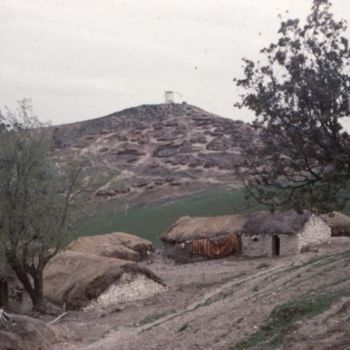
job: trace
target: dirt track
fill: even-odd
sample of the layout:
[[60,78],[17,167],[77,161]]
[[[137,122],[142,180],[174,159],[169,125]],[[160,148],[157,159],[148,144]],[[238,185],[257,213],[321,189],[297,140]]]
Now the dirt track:
[[[89,312],[78,312],[70,313],[55,327],[62,341],[55,345],[54,349],[84,350],[163,349],[228,349],[256,331],[267,322],[267,318],[275,307],[288,302],[308,293],[329,293],[336,289],[349,287],[350,239],[333,239],[332,245],[321,248],[318,253],[306,253],[296,257],[281,258],[247,259],[232,258],[185,265],[176,265],[164,262],[160,257],[148,267],[161,276],[170,287],[167,292],[136,303],[120,305],[114,310],[101,314]],[[321,314],[318,326],[307,320],[302,321],[304,336],[299,336],[302,329],[297,327],[290,335],[281,337],[280,349],[290,349],[289,339],[293,339],[293,346],[301,345],[293,349],[312,349],[313,342],[311,333],[316,334],[330,319],[323,319]],[[348,299],[342,298],[331,307],[341,309]],[[348,328],[337,339],[347,338]],[[310,337],[310,347],[301,347],[308,343],[307,337]],[[257,345],[255,349],[265,349],[263,345]],[[312,332],[305,332],[305,327],[309,327]],[[319,343],[315,349],[321,349]]]

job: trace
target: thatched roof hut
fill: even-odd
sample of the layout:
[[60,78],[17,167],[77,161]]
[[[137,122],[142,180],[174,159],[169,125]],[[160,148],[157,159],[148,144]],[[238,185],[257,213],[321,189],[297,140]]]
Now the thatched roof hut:
[[239,253],[239,239],[236,233],[244,223],[246,219],[246,215],[225,215],[227,216],[205,217],[191,217],[187,216],[181,218],[161,236],[164,250],[164,255],[173,258],[178,262],[183,263],[205,258],[220,258],[231,255],[235,253]]
[[161,241],[174,242],[183,242],[201,239],[212,239],[236,232],[240,229],[245,222],[247,217],[246,215],[224,215],[226,216],[206,217],[192,217],[188,216],[182,217],[176,221],[174,225],[169,228],[161,237]]
[[135,262],[147,259],[148,256],[154,249],[152,242],[134,235],[122,232],[116,232],[107,234],[92,236],[81,237],[71,243],[67,246],[67,250],[92,254],[100,256],[116,258]]
[[155,282],[163,285],[162,280],[151,271],[134,263],[125,260],[108,258],[95,255],[70,251],[61,252],[51,260],[44,272],[44,296],[50,301],[58,305],[66,304],[68,308],[75,309],[84,307],[101,295],[111,286],[119,283],[119,281],[124,274],[128,274],[132,277],[136,277],[142,275]]
[[277,256],[282,255],[284,256],[298,254],[303,251],[309,250],[320,244],[327,243],[330,241],[331,231],[329,227],[321,217],[307,210],[300,214],[292,210],[272,213],[264,212],[260,212],[250,215],[245,223],[239,231],[241,239],[242,254],[249,256]]
[[331,229],[331,232],[332,236],[349,236],[350,238],[350,217],[342,213],[338,212],[334,212],[327,214],[323,214],[322,217],[324,219]]

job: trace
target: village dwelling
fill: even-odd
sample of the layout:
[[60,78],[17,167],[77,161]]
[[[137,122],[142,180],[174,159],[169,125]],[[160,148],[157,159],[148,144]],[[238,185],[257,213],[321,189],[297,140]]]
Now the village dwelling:
[[345,236],[350,237],[350,218],[349,216],[339,212],[331,212],[333,213],[323,214],[322,217],[331,229],[331,235],[336,237],[337,236]]
[[161,237],[164,256],[172,258],[177,262],[184,263],[202,259],[222,258],[234,254],[239,254],[240,250],[240,242],[237,234],[238,230],[242,227],[246,220],[246,215],[225,215],[227,216],[207,217],[192,217],[188,216],[178,219],[174,225],[166,232]]
[[266,256],[285,256],[298,254],[320,244],[330,242],[331,234],[331,229],[327,224],[322,217],[316,215],[309,211],[304,211],[303,215],[291,210],[290,211],[273,213],[261,212],[251,215],[240,230],[239,233],[241,237],[241,251],[242,255],[251,257]]

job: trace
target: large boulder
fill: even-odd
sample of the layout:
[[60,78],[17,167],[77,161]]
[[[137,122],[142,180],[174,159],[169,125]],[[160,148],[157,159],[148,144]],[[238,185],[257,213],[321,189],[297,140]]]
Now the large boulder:
[[54,331],[47,325],[41,321],[26,316],[10,314],[6,314],[0,324],[0,350],[48,350],[51,348],[51,344],[57,340]]
[[73,251],[77,252],[93,254],[101,256],[121,259],[135,262],[145,260],[154,249],[153,244],[149,241],[134,235],[122,232],[117,232],[108,234],[92,236],[88,236],[79,238],[68,245],[67,249]]
[[[118,286],[121,282],[123,285],[128,284],[141,277],[157,292],[164,288],[164,284],[160,278],[156,276],[153,272],[146,268],[125,260],[108,258],[96,255],[71,251],[65,251],[55,256],[49,263],[44,273],[44,296],[51,302],[57,305],[61,306],[65,305],[68,309],[79,309],[87,306],[98,298],[112,287]],[[142,293],[137,296],[142,299]],[[122,301],[118,298],[118,302]]]

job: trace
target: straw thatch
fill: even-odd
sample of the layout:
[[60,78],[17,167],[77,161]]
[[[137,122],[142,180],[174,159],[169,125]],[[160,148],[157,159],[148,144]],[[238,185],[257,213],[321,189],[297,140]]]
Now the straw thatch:
[[331,229],[331,235],[334,236],[350,236],[350,217],[342,213],[338,212],[332,212],[334,213],[326,214],[322,215],[322,217]]
[[178,243],[202,239],[211,239],[237,232],[242,227],[246,220],[246,215],[225,215],[227,216],[205,217],[192,217],[188,216],[180,218],[168,231],[161,236],[161,240],[165,242],[178,242]]
[[257,234],[295,234],[301,231],[306,223],[308,221],[312,214],[310,211],[305,211],[302,215],[293,210],[288,210],[290,211],[270,213],[266,212],[261,212],[255,213],[249,216],[246,222],[238,233],[243,234],[254,235]]
[[49,263],[44,274],[44,294],[47,299],[52,302],[59,305],[66,304],[67,308],[75,309],[87,306],[91,301],[95,299],[109,287],[117,282],[125,272],[135,276],[144,275],[158,283],[163,284],[162,280],[149,270],[134,263],[124,260],[108,258],[90,254],[86,254],[70,251],[65,251],[54,257]]
[[78,252],[93,254],[106,257],[110,257],[132,261],[139,261],[147,259],[149,252],[153,251],[154,248],[151,242],[131,234],[120,232],[115,232],[115,233],[93,236],[81,237],[69,244],[67,249]]

